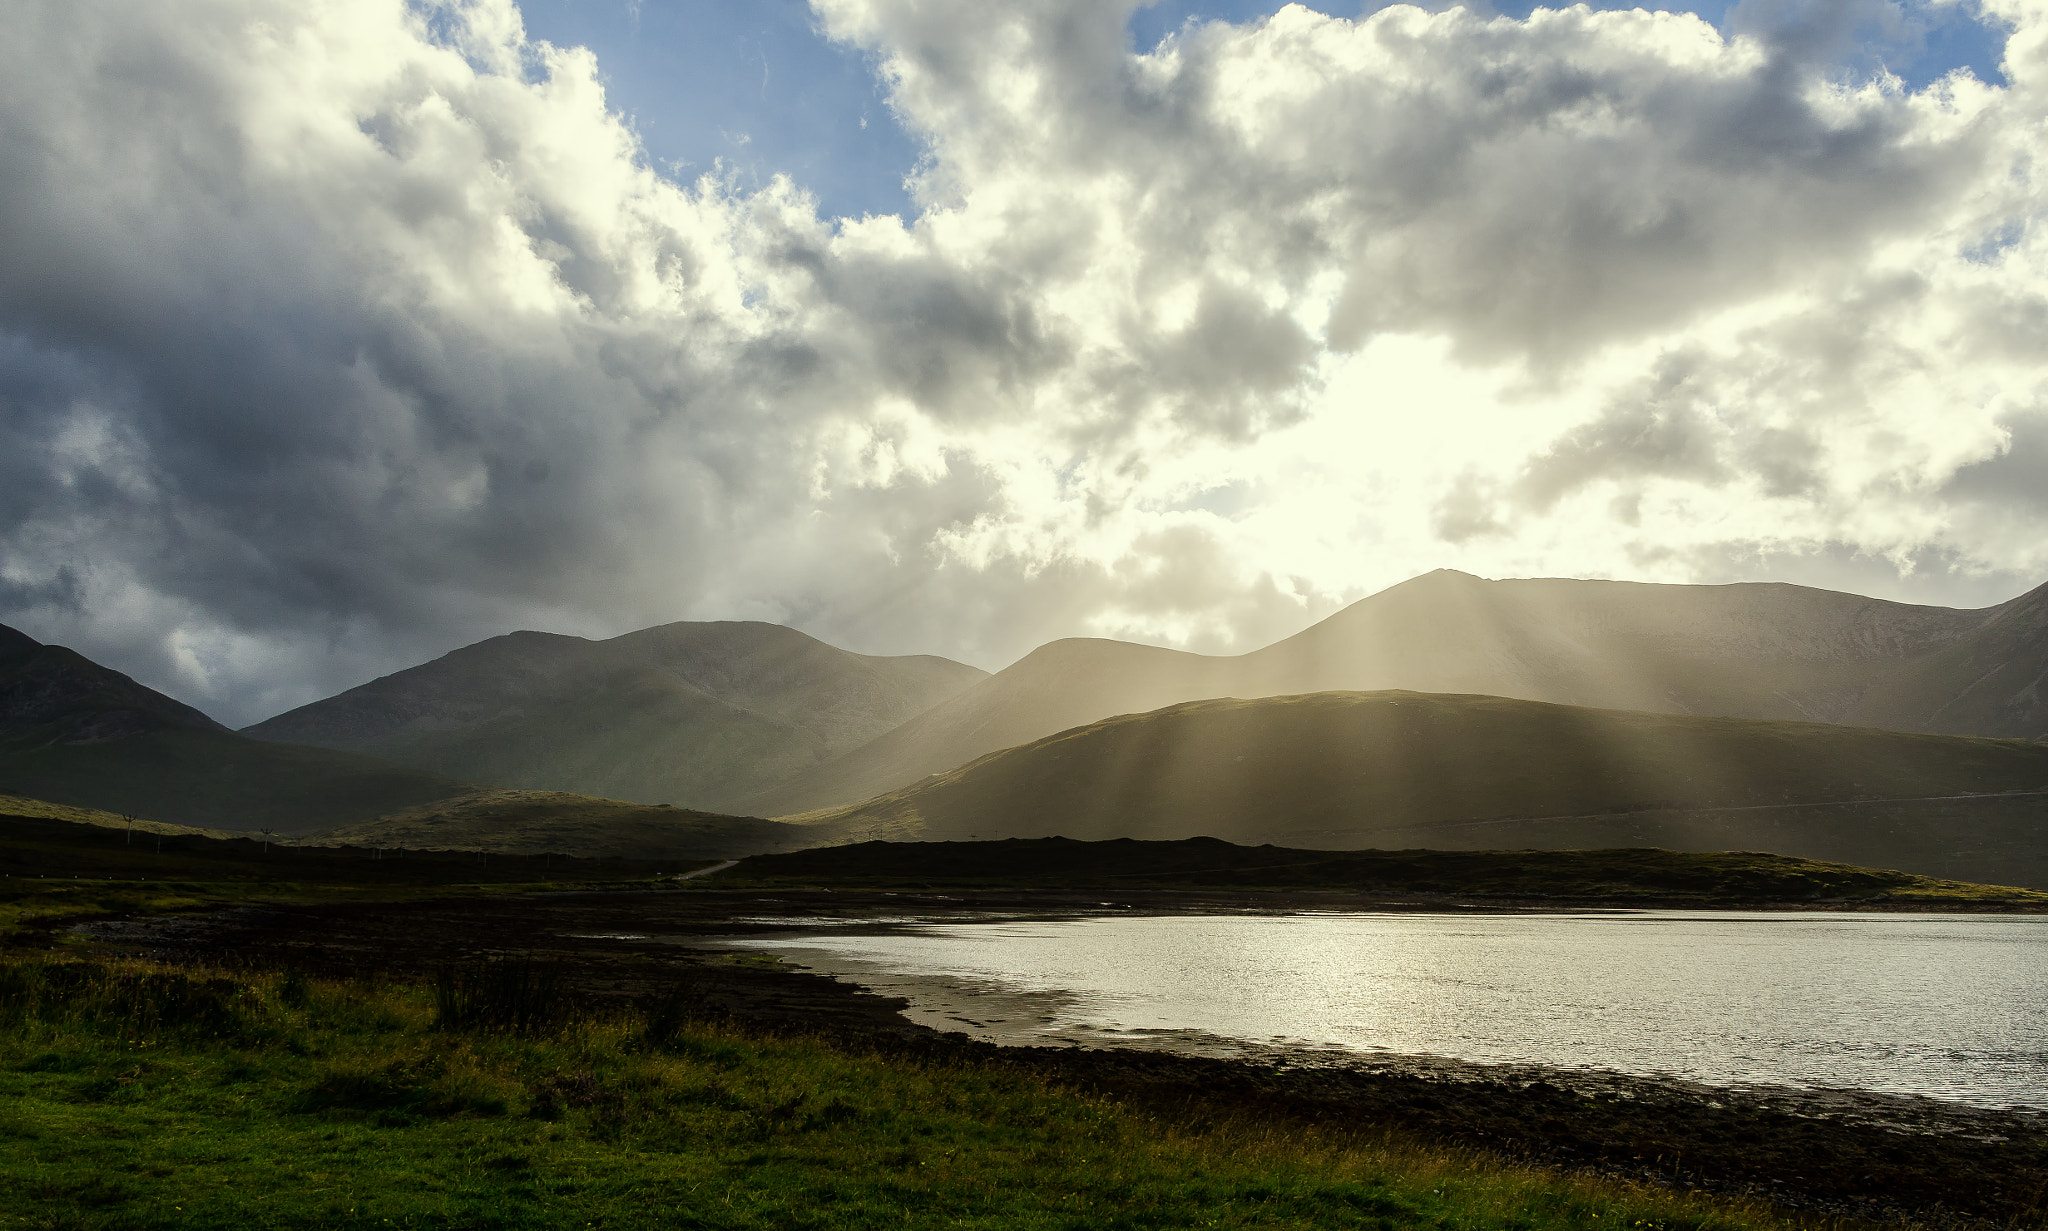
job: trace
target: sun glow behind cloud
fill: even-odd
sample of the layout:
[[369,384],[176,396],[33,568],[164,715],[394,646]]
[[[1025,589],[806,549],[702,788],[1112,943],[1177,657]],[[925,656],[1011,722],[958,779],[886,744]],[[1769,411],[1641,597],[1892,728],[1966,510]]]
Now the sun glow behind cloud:
[[1865,560],[1865,586],[1969,603],[2020,590],[2048,568],[2030,439],[2045,429],[2042,194],[2033,165],[2048,80],[2039,7],[2010,3],[2007,84],[1849,76],[1787,34],[1727,35],[1690,14],[1536,10],[1526,20],[1393,6],[1351,21],[1292,6],[1257,22],[1194,24],[1133,55],[1125,5],[1043,0],[996,9],[954,0],[817,0],[821,29],[871,58],[899,121],[927,147],[910,216],[827,218],[798,182],[666,178],[607,100],[597,56],[530,40],[510,2],[192,0],[155,7],[4,0],[0,166],[0,619],[73,643],[234,718],[251,718],[460,642],[523,625],[603,634],[673,618],[773,618],[870,652],[944,652],[994,666],[1050,636],[1084,632],[1243,650],[1426,568],[1698,581],[1769,575],[1841,584],[1843,561]]

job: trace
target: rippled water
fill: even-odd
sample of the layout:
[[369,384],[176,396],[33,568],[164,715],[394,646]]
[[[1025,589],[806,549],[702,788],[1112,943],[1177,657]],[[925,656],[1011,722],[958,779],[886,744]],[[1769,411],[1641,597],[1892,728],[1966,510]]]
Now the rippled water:
[[1991,1106],[2048,1106],[2048,917],[1676,912],[1582,915],[1311,914],[1286,916],[1108,917],[1058,921],[928,924],[885,934],[820,933],[739,941],[912,999],[923,1015],[1011,1042],[1085,1037],[1140,1041],[1158,1032],[1199,1032],[1235,1039],[1672,1075],[1715,1084],[1755,1082],[1924,1094]]

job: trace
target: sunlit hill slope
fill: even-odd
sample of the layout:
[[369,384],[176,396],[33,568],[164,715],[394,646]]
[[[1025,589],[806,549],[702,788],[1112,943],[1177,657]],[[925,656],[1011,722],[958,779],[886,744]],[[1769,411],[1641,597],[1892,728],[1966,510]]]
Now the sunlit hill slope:
[[855,806],[821,814],[857,837],[934,840],[1034,837],[1174,839],[1197,836],[1332,849],[1418,847],[1473,849],[1659,846],[1681,850],[1752,849],[1994,883],[2048,886],[2048,746],[2021,741],[1933,736],[1830,725],[1615,711],[1467,695],[1331,692],[1269,699],[1199,701],[1101,721],[997,753]]
[[2048,588],[1980,612],[1916,606],[1784,584],[1690,586],[1554,579],[1492,581],[1440,570],[1392,587],[1272,646],[1237,657],[1213,657],[1105,640],[1056,641],[880,737],[741,803],[745,810],[771,815],[842,805],[898,788],[997,750],[1109,717],[1197,699],[1385,689],[1481,694],[1614,709],[1846,723],[1891,729],[2030,738],[2048,734],[2040,681],[2048,665]]

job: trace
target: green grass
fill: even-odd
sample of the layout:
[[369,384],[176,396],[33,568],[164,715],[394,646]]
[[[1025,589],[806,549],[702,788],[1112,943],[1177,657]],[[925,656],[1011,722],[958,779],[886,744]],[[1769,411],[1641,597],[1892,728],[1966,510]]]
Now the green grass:
[[0,964],[0,1222],[21,1227],[633,1227],[1342,1228],[1760,1228],[1784,1225],[1762,1208],[1526,1168],[1369,1129],[1197,1116],[1068,1090],[994,1063],[928,1062],[821,1039],[755,1035],[666,1011],[579,1019],[522,1033],[440,1028],[431,988],[318,982],[291,974],[226,976],[145,966],[33,959]]

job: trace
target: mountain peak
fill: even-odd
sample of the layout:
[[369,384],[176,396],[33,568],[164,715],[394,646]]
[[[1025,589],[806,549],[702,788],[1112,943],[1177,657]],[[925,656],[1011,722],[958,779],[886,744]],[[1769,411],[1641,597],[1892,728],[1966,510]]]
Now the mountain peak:
[[34,638],[8,626],[0,625],[0,659],[11,658],[30,653],[41,646]]
[[931,656],[877,657],[841,650],[796,629],[757,621],[682,621],[599,640],[529,631],[491,638],[247,728],[257,738],[366,753],[416,768],[518,788],[563,790],[642,802],[718,808],[874,737],[985,677],[980,670]]
[[44,728],[46,737],[59,742],[99,742],[124,737],[156,724],[216,731],[224,730],[207,715],[61,646],[43,645],[14,630],[5,628],[0,642],[0,732]]

